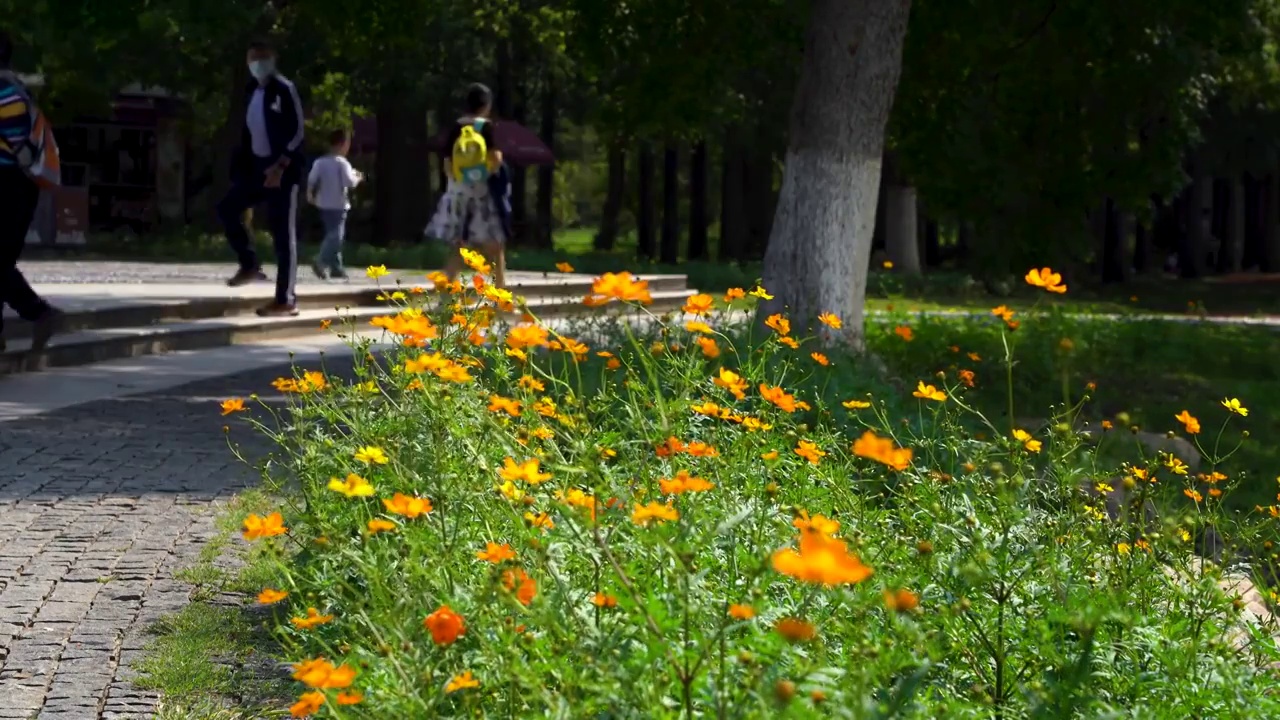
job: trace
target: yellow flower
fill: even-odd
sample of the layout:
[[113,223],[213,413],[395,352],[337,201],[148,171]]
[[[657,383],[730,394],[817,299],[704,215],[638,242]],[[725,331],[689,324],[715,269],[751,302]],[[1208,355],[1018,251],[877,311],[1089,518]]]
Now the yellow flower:
[[288,596],[288,592],[265,587],[257,596],[257,602],[264,605],[273,604],[282,600]]
[[1028,284],[1033,286],[1042,288],[1051,293],[1062,294],[1067,291],[1066,285],[1062,284],[1062,280],[1061,275],[1052,271],[1049,267],[1039,269],[1033,268],[1026,274],[1025,279]]
[[462,690],[479,687],[481,683],[473,677],[472,672],[468,670],[451,678],[445,688],[446,695]]
[[522,389],[529,390],[536,392],[541,392],[545,390],[545,386],[543,382],[531,376],[525,375],[519,379],[518,384]]
[[509,500],[513,502],[517,502],[523,499],[524,495],[524,491],[518,488],[511,480],[503,481],[502,485],[498,486],[498,491]]
[[913,394],[914,397],[927,400],[942,402],[947,399],[945,392],[939,390],[932,385],[926,384],[922,381],[920,381],[916,390]]
[[566,273],[570,273],[574,272],[574,267],[570,263],[566,262],[556,262],[556,268],[559,272]]
[[488,274],[491,272],[491,268],[482,254],[467,248],[459,248],[459,252],[465,264],[477,273]]
[[1230,398],[1228,399],[1224,399],[1221,404],[1230,412],[1238,415],[1242,417],[1248,417],[1248,408],[1244,407],[1237,398]]
[[394,522],[383,519],[376,518],[368,521],[367,526],[368,531],[372,534],[376,534],[382,532],[389,532],[394,530],[398,527]]
[[1130,544],[1121,542],[1116,545],[1116,550],[1119,555],[1127,555],[1131,553],[1132,548]]
[[856,410],[870,408],[872,403],[859,400],[850,400],[842,403],[843,407],[850,410]]
[[843,324],[842,320],[837,316],[829,312],[825,312],[818,315],[818,320],[825,325],[833,329],[841,329]]
[[552,475],[548,473],[540,472],[540,461],[536,458],[530,458],[518,464],[510,456],[504,459],[504,465],[500,472],[501,477],[505,480],[514,481],[522,481],[536,485],[551,479]]
[[1187,475],[1189,470],[1187,465],[1178,458],[1170,454],[1165,461],[1165,466],[1177,475]]
[[646,526],[654,522],[662,523],[679,520],[679,512],[670,504],[661,504],[657,502],[651,502],[645,505],[635,504],[631,518],[633,523],[639,525]]
[[746,382],[741,376],[734,372],[725,368],[721,368],[717,377],[713,379],[713,383],[718,386],[726,389],[739,400],[745,399]]
[[1191,415],[1187,410],[1184,410],[1174,418],[1182,423],[1185,429],[1188,434],[1198,434],[1202,431],[1198,419]]
[[243,400],[239,398],[232,398],[223,401],[221,404],[221,412],[223,416],[226,416],[238,412],[242,412],[246,410],[246,408]]
[[774,299],[774,295],[769,294],[762,286],[758,286],[748,294],[754,297],[765,300],[770,300]]
[[713,329],[709,325],[701,321],[690,321],[685,324],[685,329],[690,332],[704,334],[713,334]]
[[375,266],[370,266],[366,268],[366,275],[371,279],[376,279],[387,276],[389,272],[385,265],[377,265]]
[[1042,445],[1041,441],[1035,439],[1028,433],[1024,430],[1016,428],[1013,432],[1013,437],[1019,442],[1023,443],[1024,447],[1030,452],[1034,453],[1038,453],[1042,450]]
[[319,614],[315,607],[309,607],[305,617],[295,617],[290,619],[291,623],[300,630],[308,630],[320,625],[330,623],[334,618],[333,614],[323,615]]
[[780,453],[776,450],[762,453],[760,457],[766,461],[772,461],[777,459],[780,457]]
[[328,489],[341,494],[349,498],[358,497],[370,497],[374,495],[374,487],[365,479],[351,472],[344,481],[332,477],[328,484]]
[[354,459],[367,465],[384,465],[389,463],[389,459],[382,448],[375,446],[364,446],[357,449],[354,455]]

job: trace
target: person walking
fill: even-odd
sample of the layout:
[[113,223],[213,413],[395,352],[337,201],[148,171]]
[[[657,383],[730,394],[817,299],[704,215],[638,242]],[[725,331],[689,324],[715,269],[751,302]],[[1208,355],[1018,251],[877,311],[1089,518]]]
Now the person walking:
[[307,184],[309,202],[319,210],[325,233],[320,251],[312,264],[313,271],[322,280],[330,278],[343,279],[347,278],[342,259],[342,247],[345,235],[345,227],[350,206],[348,192],[359,184],[363,178],[362,174],[354,169],[346,157],[350,149],[351,137],[345,130],[337,129],[330,134],[330,153],[312,163]]
[[304,163],[302,149],[305,133],[302,103],[296,86],[276,70],[276,51],[266,42],[253,42],[248,49],[246,59],[252,78],[246,88],[246,114],[239,145],[233,153],[231,167],[231,188],[218,205],[217,211],[229,244],[238,257],[239,269],[227,284],[234,287],[266,279],[244,223],[244,212],[265,201],[277,264],[275,300],[257,311],[260,316],[290,316],[298,314],[296,296],[297,254],[296,230],[297,202]]
[[[28,92],[11,68],[13,44],[9,35],[0,29],[0,340],[0,353],[5,349],[3,333],[3,306],[8,304],[21,318],[32,322],[31,352],[39,352],[45,348],[54,332],[61,313],[52,307],[33,290],[17,266],[38,203],[40,190],[35,177],[52,183],[55,179],[41,172],[47,167],[56,171],[56,146],[50,147],[52,139]],[[47,153],[50,161],[46,167]]]

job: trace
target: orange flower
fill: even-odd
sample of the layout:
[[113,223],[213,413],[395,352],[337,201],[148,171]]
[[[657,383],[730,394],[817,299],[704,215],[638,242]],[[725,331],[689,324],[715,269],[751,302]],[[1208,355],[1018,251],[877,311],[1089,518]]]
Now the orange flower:
[[524,519],[533,527],[541,529],[545,532],[555,528],[555,523],[548,514],[544,513],[535,514],[527,511],[524,515]]
[[1183,410],[1179,415],[1175,416],[1175,419],[1182,423],[1187,433],[1192,435],[1201,433],[1201,427],[1198,419],[1191,415],[1187,410]]
[[529,390],[536,392],[541,392],[545,390],[545,385],[539,380],[531,376],[525,375],[519,379],[518,384],[522,389]]
[[626,302],[638,302],[642,304],[649,304],[653,301],[648,288],[648,281],[636,279],[630,272],[623,271],[619,273],[605,273],[593,281],[592,294],[584,298],[584,303],[592,306],[601,305],[614,300],[618,300]]
[[617,598],[611,595],[599,592],[597,592],[593,597],[591,601],[594,606],[601,608],[615,608],[618,603]]
[[708,314],[714,307],[714,298],[707,294],[700,293],[689,297],[682,309],[686,313],[698,316]]
[[284,534],[289,530],[283,524],[282,516],[278,511],[263,517],[252,513],[243,520],[243,536],[245,540],[251,542],[261,538],[277,536]]
[[675,521],[679,519],[679,512],[670,504],[661,504],[657,502],[650,502],[645,505],[635,504],[631,518],[633,523],[642,526],[648,526],[654,522],[663,523],[670,521]]
[[333,614],[322,615],[313,607],[308,607],[306,617],[295,617],[290,619],[291,623],[300,630],[308,630],[318,626],[331,622],[334,618]]
[[991,313],[1003,321],[1007,323],[1013,322],[1014,313],[1015,312],[1003,304],[992,309]]
[[719,357],[721,353],[715,338],[700,336],[694,339],[699,346],[703,355],[707,358],[712,359]]
[[805,440],[800,440],[798,446],[794,449],[794,453],[803,458],[813,465],[819,465],[821,458],[828,454],[819,449],[815,443]]
[[536,485],[551,479],[552,474],[540,472],[540,461],[536,458],[530,458],[518,464],[510,457],[504,458],[504,466],[499,473],[504,480],[528,482],[527,483]]
[[893,590],[885,589],[883,593],[884,602],[887,608],[892,611],[899,612],[910,612],[919,606],[919,599],[918,595],[906,589],[901,589]]
[[691,457],[701,457],[705,458],[716,457],[719,455],[718,451],[713,447],[702,441],[695,441],[688,444],[686,451]]
[[394,522],[378,518],[368,520],[367,528],[370,534],[376,534],[382,532],[388,532],[393,531],[398,527]]
[[974,387],[975,381],[975,374],[972,370],[962,369],[959,373],[960,382],[966,386],[971,388]]
[[830,360],[824,353],[815,352],[811,354],[811,358],[820,365],[825,366],[830,366]]
[[909,342],[914,339],[914,332],[909,326],[896,326],[893,332],[904,340],[904,341]]
[[731,604],[728,609],[728,614],[732,619],[743,621],[752,619],[756,614],[754,608],[749,605],[743,604]]
[[574,272],[573,266],[567,262],[558,262],[555,266],[558,271],[564,273],[570,273]]
[[465,634],[465,624],[463,618],[446,605],[441,605],[439,608],[425,618],[423,623],[425,628],[431,633],[433,642],[438,645],[448,646]]
[[673,455],[683,453],[687,451],[687,447],[682,441],[672,435],[665,441],[657,445],[655,449],[656,454],[660,457],[669,457]]
[[1023,444],[1026,450],[1033,453],[1039,453],[1042,448],[1042,442],[1033,438],[1033,436],[1024,430],[1016,428],[1013,432],[1014,439]]
[[747,292],[742,288],[735,287],[727,290],[724,299],[726,303],[745,298]]
[[1049,267],[1039,269],[1033,268],[1026,274],[1025,279],[1028,284],[1033,286],[1042,288],[1051,293],[1062,294],[1067,291],[1066,285],[1062,284],[1062,280],[1061,275],[1052,271]]
[[872,430],[867,430],[854,444],[852,448],[855,455],[876,461],[886,465],[895,470],[901,471],[909,467],[912,457],[912,451],[908,448],[898,448],[891,438],[880,438]]
[[762,397],[785,412],[792,413],[796,412],[797,406],[795,397],[787,393],[780,387],[771,387],[764,384],[759,384],[759,391]]
[[297,702],[290,707],[290,716],[297,718],[307,717],[319,711],[322,707],[325,701],[325,697],[323,693],[316,691],[309,691],[300,696]]
[[508,333],[505,341],[507,346],[512,349],[521,350],[533,347],[546,347],[549,343],[548,330],[535,324],[523,323],[512,328]]
[[825,312],[818,315],[818,320],[825,325],[833,329],[841,329],[843,325],[842,320],[837,316],[829,312]]
[[913,394],[914,397],[933,401],[942,402],[947,399],[947,395],[932,385],[926,384],[922,381],[920,381],[916,390]]
[[1191,489],[1184,489],[1183,492],[1188,498],[1192,499],[1194,503],[1199,503],[1203,501],[1203,497],[1202,494],[1195,490]]
[[780,454],[777,450],[772,450],[761,454],[761,459],[767,461],[771,461],[779,459]]
[[246,410],[244,402],[241,398],[233,398],[222,401],[221,405],[221,412],[223,416],[226,416],[238,412],[242,412]]
[[776,571],[805,582],[834,586],[859,583],[872,576],[872,569],[863,564],[857,556],[848,552],[846,543],[820,532],[806,531],[799,537],[799,550],[784,547],[773,554],[772,563]]
[[746,382],[741,376],[734,372],[725,368],[721,368],[717,377],[713,379],[713,383],[718,386],[726,389],[739,400],[745,399],[745,391],[748,386]]
[[354,705],[360,703],[363,699],[363,694],[357,691],[352,691],[350,692],[341,692],[336,695],[336,700],[337,704],[345,706]]
[[512,549],[509,544],[500,544],[489,542],[486,546],[486,550],[477,552],[477,559],[495,564],[508,560],[512,560],[516,558],[516,554]]
[[491,412],[498,413],[504,412],[513,417],[518,417],[521,412],[521,403],[513,399],[503,397],[496,395],[492,395],[487,409]]
[[663,494],[674,495],[690,492],[704,492],[714,488],[714,484],[703,478],[691,476],[688,471],[681,469],[673,479],[659,479],[660,490]]
[[694,414],[701,415],[714,418],[719,416],[721,412],[721,407],[712,402],[707,401],[701,404],[693,406],[691,409]]
[[390,513],[413,519],[434,511],[430,499],[408,496],[398,492],[390,499],[382,499],[384,507]]
[[451,678],[445,688],[445,693],[450,694],[461,690],[475,688],[480,686],[479,681],[475,679],[471,671],[468,670]]
[[273,604],[282,600],[288,596],[287,592],[265,587],[257,596],[257,602],[264,605]]
[[517,599],[522,605],[528,606],[536,596],[537,590],[537,583],[520,567],[513,570],[507,570],[503,572],[503,585],[509,591],[514,591]]
[[768,317],[765,322],[766,326],[772,329],[779,335],[784,337],[790,334],[791,329],[789,320],[780,314],[775,314]]
[[780,619],[775,626],[777,632],[790,642],[795,643],[811,641],[816,637],[816,629],[812,624],[796,618],[788,618]]
[[313,689],[341,689],[349,687],[354,681],[357,671],[346,665],[336,666],[322,658],[310,659],[292,665],[294,671],[292,678],[299,681]]
[[784,336],[777,339],[782,344],[794,350],[799,349],[800,345],[798,341],[791,337]]

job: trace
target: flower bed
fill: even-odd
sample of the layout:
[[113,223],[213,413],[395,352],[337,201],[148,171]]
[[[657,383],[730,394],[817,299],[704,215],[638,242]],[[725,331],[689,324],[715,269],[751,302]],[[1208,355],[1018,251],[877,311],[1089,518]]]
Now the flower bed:
[[[280,513],[245,518],[245,539],[274,545],[280,581],[257,599],[276,608],[277,630],[301,688],[293,716],[392,718],[561,716],[566,717],[1266,717],[1280,710],[1266,666],[1280,656],[1266,632],[1240,650],[1241,613],[1217,586],[1214,566],[1197,563],[1190,580],[1164,568],[1189,565],[1192,535],[1214,520],[1217,497],[1201,497],[1188,515],[1165,519],[1158,527],[1109,519],[1098,485],[1113,474],[1128,493],[1121,506],[1140,508],[1157,482],[1203,493],[1230,483],[1181,475],[1174,456],[1102,473],[1088,444],[1064,421],[1059,429],[997,426],[972,407],[972,375],[912,378],[912,390],[895,397],[850,357],[817,348],[780,315],[760,329],[728,322],[746,292],[690,299],[687,323],[661,320],[570,337],[530,318],[505,331],[492,323],[495,308],[515,299],[485,283],[483,260],[467,256],[478,275],[471,286],[434,281],[457,302],[437,313],[420,306],[420,293],[398,293],[396,313],[377,321],[399,344],[381,357],[356,344],[356,377],[349,383],[314,372],[277,382],[294,398],[291,417],[274,435],[286,459]],[[624,273],[600,277],[588,304],[646,304],[645,284]],[[1066,291],[1059,277],[1045,269],[1027,280],[1052,292]],[[1216,422],[1244,414],[1229,402]],[[841,319],[826,313],[822,328],[838,330]]]

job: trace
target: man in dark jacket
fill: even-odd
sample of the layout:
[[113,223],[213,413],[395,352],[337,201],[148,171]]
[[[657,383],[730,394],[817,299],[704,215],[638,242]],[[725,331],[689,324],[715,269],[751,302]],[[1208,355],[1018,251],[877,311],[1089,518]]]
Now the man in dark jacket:
[[304,120],[300,96],[294,84],[276,71],[276,54],[268,44],[255,41],[248,50],[247,61],[252,79],[246,89],[246,115],[239,146],[234,152],[231,165],[232,187],[216,208],[229,243],[238,256],[239,270],[228,282],[232,287],[266,279],[243,222],[244,210],[265,202],[278,266],[274,302],[260,309],[257,314],[265,316],[297,315],[295,286],[297,271],[296,224],[298,197],[305,165],[303,156]]

